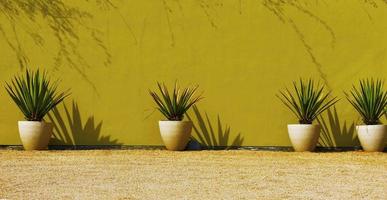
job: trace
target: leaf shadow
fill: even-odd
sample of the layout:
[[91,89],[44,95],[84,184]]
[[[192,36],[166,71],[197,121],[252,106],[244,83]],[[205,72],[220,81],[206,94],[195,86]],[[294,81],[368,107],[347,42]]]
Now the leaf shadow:
[[359,146],[360,144],[355,131],[355,123],[353,122],[349,124],[345,121],[341,124],[336,107],[328,109],[326,113],[327,113],[325,117],[320,117],[316,119],[321,126],[321,132],[319,140],[318,145],[324,147],[346,147]]
[[63,112],[61,113],[58,108],[54,108],[48,115],[49,121],[53,123],[54,130],[53,132],[53,136],[50,142],[51,145],[63,145],[67,146],[88,145],[122,145],[122,143],[119,143],[117,139],[111,139],[111,137],[102,135],[101,132],[103,121],[96,122],[94,116],[89,116],[84,124],[82,121],[81,115],[78,104],[73,101],[72,104],[71,111],[63,102]]
[[217,117],[216,122],[216,131],[214,127],[214,123],[210,121],[209,115],[205,112],[203,115],[200,111],[197,106],[193,106],[193,115],[196,119],[195,121],[194,118],[187,114],[188,119],[194,122],[193,129],[195,134],[192,138],[192,140],[200,144],[200,146],[204,149],[218,150],[223,149],[235,149],[240,147],[243,143],[244,139],[240,132],[235,138],[231,139],[231,130],[230,126],[222,124],[219,114]]

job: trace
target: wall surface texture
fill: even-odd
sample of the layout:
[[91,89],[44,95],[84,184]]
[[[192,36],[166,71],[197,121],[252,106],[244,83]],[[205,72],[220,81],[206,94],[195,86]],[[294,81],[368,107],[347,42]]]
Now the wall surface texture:
[[15,0],[0,2],[0,45],[1,49],[0,128],[0,144],[7,145],[20,144],[16,122],[24,118],[3,89],[4,83],[27,68],[36,69],[46,69],[53,79],[61,79],[61,89],[71,88],[71,96],[45,119],[56,123],[54,144],[95,144],[162,145],[157,121],[164,118],[154,110],[154,106],[147,89],[156,89],[156,80],[172,85],[176,79],[181,85],[198,84],[205,97],[198,105],[197,110],[188,112],[199,134],[216,138],[211,145],[276,146],[290,146],[285,124],[298,122],[275,96],[279,89],[291,86],[293,79],[312,77],[327,85],[341,100],[335,108],[325,113],[320,121],[324,129],[321,146],[350,146],[358,144],[354,131],[354,124],[360,123],[360,119],[343,95],[359,78],[372,77],[387,78],[387,2],[382,0],[312,0],[97,0],[93,1],[77,0]]

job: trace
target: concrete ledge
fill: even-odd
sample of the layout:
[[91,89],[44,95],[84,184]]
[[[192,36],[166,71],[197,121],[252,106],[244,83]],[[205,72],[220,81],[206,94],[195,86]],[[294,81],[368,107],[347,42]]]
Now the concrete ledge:
[[[151,145],[50,145],[48,149],[51,150],[165,150],[165,146]],[[244,146],[240,147],[226,146],[217,146],[215,147],[200,147],[200,149],[186,149],[189,150],[241,150],[264,151],[280,151],[289,152],[293,151],[293,148],[289,146]],[[361,146],[356,146],[352,147],[316,147],[316,152],[338,152],[353,151],[357,151],[362,150]],[[0,145],[0,150],[23,150],[22,145]],[[383,152],[387,152],[387,148],[385,148]]]

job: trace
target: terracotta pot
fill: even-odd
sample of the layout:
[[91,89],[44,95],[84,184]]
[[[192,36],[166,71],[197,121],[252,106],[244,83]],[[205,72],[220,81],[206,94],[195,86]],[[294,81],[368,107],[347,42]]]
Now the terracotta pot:
[[360,142],[363,149],[363,150],[371,152],[379,152],[383,151],[385,144],[385,140],[387,133],[387,125],[358,125],[360,126],[356,126],[358,137]]
[[319,138],[320,132],[320,125],[304,124],[289,124],[288,127],[288,131],[290,140],[295,151],[299,152],[308,151],[314,151],[315,148]]
[[184,150],[187,144],[190,139],[192,127],[192,122],[190,121],[159,121],[159,125],[161,136],[162,139],[165,145],[168,150],[177,151]]
[[48,144],[52,134],[53,127],[51,123],[35,121],[19,121],[18,123],[20,138],[22,142],[23,146],[25,150],[42,150],[47,149]]

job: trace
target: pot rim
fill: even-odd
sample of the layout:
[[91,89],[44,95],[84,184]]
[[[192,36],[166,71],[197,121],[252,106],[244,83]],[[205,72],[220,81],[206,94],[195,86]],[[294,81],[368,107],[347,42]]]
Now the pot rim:
[[22,121],[18,121],[18,123],[33,124],[38,124],[36,123],[43,124],[52,124],[52,122],[40,121],[32,121],[24,120]]
[[290,127],[295,126],[303,126],[307,127],[314,126],[320,126],[320,124],[288,124],[288,128],[290,125]]
[[165,120],[159,120],[159,123],[192,123],[192,121],[179,121]]
[[379,124],[375,125],[356,125],[356,127],[382,127],[387,126],[386,124]]

